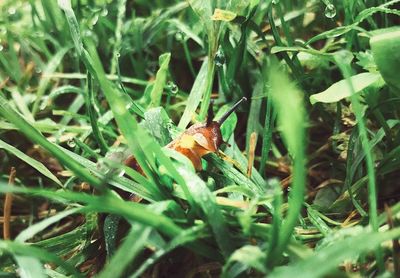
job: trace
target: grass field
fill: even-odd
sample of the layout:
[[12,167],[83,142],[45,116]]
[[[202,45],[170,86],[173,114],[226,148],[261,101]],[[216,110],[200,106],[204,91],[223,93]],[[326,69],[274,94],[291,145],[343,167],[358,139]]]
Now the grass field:
[[[400,0],[306,0],[189,0],[185,1],[99,0],[2,0],[0,4],[0,203],[0,277],[306,277],[400,277],[400,36]],[[223,123],[217,121],[240,99],[245,99]]]

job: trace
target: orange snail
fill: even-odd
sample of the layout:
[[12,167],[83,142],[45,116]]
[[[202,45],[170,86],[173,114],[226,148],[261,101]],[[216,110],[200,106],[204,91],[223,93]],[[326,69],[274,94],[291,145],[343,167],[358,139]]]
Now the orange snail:
[[[174,150],[186,156],[193,164],[197,172],[198,171],[202,170],[201,158],[205,155],[212,152],[213,153],[217,152],[223,141],[220,128],[222,124],[237,108],[242,102],[247,100],[246,96],[239,100],[239,101],[232,106],[221,118],[215,121],[213,119],[213,115],[212,104],[209,109],[206,123],[198,123],[191,126],[186,130],[177,138],[170,142],[166,147]],[[130,156],[125,161],[126,165],[136,170],[143,175],[145,175],[134,157]]]

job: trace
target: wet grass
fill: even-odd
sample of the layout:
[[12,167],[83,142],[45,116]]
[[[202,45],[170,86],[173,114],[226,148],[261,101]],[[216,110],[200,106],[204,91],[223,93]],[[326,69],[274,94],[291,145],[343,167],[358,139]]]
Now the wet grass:
[[[0,241],[0,273],[7,276],[38,277],[90,276],[109,277],[333,277],[362,276],[398,277],[400,273],[398,229],[400,164],[400,85],[398,75],[400,56],[399,1],[162,1],[139,1],[61,0],[57,1],[3,1],[0,5],[0,179],[2,237]],[[206,121],[211,108],[217,119],[242,97],[248,98],[220,127],[224,142],[218,153],[210,153],[202,157],[202,171],[196,171],[191,157],[166,146],[192,124]],[[123,163],[128,156],[133,156],[139,166],[131,168]]]

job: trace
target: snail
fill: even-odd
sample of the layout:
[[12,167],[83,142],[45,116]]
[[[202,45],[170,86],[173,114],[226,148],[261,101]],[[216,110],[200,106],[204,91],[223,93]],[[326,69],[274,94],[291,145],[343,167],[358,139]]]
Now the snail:
[[[242,97],[239,101],[234,104],[221,118],[215,121],[213,119],[214,115],[213,114],[212,103],[210,106],[208,112],[207,121],[204,123],[198,123],[191,126],[178,137],[169,143],[166,147],[174,150],[186,156],[192,163],[197,172],[198,171],[202,170],[201,158],[206,154],[218,152],[220,146],[224,143],[221,132],[221,126],[224,122],[237,108],[242,102],[247,100],[247,97]],[[125,165],[126,165],[136,170],[143,175],[144,174],[140,166],[132,155],[125,160]]]

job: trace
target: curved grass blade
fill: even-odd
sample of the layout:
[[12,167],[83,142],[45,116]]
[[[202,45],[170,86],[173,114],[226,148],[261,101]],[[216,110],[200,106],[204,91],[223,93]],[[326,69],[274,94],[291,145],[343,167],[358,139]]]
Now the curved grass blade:
[[24,230],[20,233],[18,235],[15,239],[15,241],[22,242],[24,242],[33,237],[38,233],[42,231],[51,225],[72,214],[78,213],[83,209],[81,208],[74,208],[72,209],[63,211],[55,215],[45,219],[28,227],[28,228]]
[[87,92],[85,95],[85,99],[86,113],[88,114],[90,121],[92,129],[93,135],[97,142],[103,155],[107,153],[108,149],[108,146],[101,132],[100,131],[96,117],[96,113],[94,109],[95,105],[94,95],[93,88],[93,82],[92,77],[90,73],[88,73],[87,76]]
[[225,265],[224,265],[222,274],[221,275],[222,278],[233,277],[237,277],[241,273],[236,273],[234,274],[229,271],[231,267],[234,263],[238,263],[246,268],[240,270],[240,272],[253,268],[257,270],[262,273],[266,273],[266,268],[264,264],[266,257],[265,253],[257,246],[247,245],[241,248],[236,250],[230,257]]
[[[365,154],[368,177],[368,194],[369,210],[370,224],[374,232],[378,232],[379,228],[378,219],[377,198],[376,179],[375,169],[374,164],[374,160],[371,151],[371,145],[369,141],[367,133],[367,129],[363,118],[362,107],[358,95],[355,95],[355,86],[354,86],[351,78],[352,74],[352,70],[349,64],[343,63],[343,59],[342,54],[347,55],[344,53],[339,53],[335,56],[335,60],[343,75],[346,79],[349,90],[352,92],[351,101],[357,121],[357,124],[362,145]],[[385,270],[384,265],[382,249],[379,247],[376,251],[376,257],[377,261],[380,271]]]
[[[152,265],[158,261],[162,257],[169,253],[178,247],[190,244],[204,236],[204,226],[194,226],[183,231],[180,235],[176,237],[172,240],[163,248],[158,250],[150,257],[145,261],[142,264],[137,271],[130,276],[132,278],[142,277],[141,275]],[[208,250],[209,252],[213,252],[213,250]]]
[[38,110],[40,102],[50,81],[50,77],[46,76],[54,72],[59,65],[61,61],[65,55],[71,47],[69,46],[68,46],[61,49],[55,54],[46,67],[43,72],[43,76],[40,80],[38,90],[36,93],[36,99],[33,105],[32,111],[32,115],[35,116]]
[[102,187],[102,181],[97,178],[93,176],[75,160],[70,157],[60,150],[58,146],[55,145],[50,142],[36,129],[19,114],[11,108],[6,99],[0,94],[0,114],[13,124],[25,135],[32,141],[38,144],[48,151],[53,155],[65,166],[75,173],[76,175],[90,183],[92,186]]
[[[346,80],[342,80],[335,83],[323,92],[311,95],[310,100],[311,104],[314,104],[318,102],[328,103],[332,103],[337,102],[345,98],[352,96],[352,92],[349,88]],[[360,92],[369,86],[376,84],[376,86],[383,86],[382,77],[379,73],[361,73],[351,77],[351,81],[353,84],[355,94]]]
[[68,264],[58,257],[49,252],[46,251],[39,248],[15,242],[9,241],[0,240],[0,250],[2,250],[12,254],[15,256],[19,256],[35,258],[45,262],[52,262],[60,266],[67,271],[72,274],[76,277],[82,277],[82,275],[74,268]]
[[268,277],[274,278],[295,277],[301,278],[324,277],[337,267],[346,259],[377,248],[382,242],[398,238],[400,237],[400,227],[386,232],[374,232],[364,233],[360,235],[347,238],[314,253],[314,255],[304,260],[287,267],[276,268]]
[[132,202],[125,202],[114,195],[105,193],[103,196],[93,196],[88,194],[64,191],[55,191],[39,189],[33,189],[12,187],[0,184],[0,192],[5,193],[10,192],[39,196],[63,203],[67,202],[76,202],[83,203],[90,207],[93,211],[109,213],[120,215],[131,221],[136,221],[160,230],[160,232],[168,236],[173,237],[179,234],[183,230],[177,226],[174,222],[165,216],[155,213],[145,205]]
[[17,263],[19,267],[21,277],[24,278],[28,278],[35,277],[42,278],[46,277],[44,271],[44,269],[42,265],[38,259],[32,257],[26,256],[21,256],[15,255],[17,256],[14,256]]
[[205,89],[207,80],[206,79],[208,67],[209,60],[205,59],[201,67],[193,85],[188,98],[186,107],[178,125],[178,128],[185,129],[192,119],[197,108],[200,103],[202,97]]
[[159,63],[160,67],[158,71],[157,72],[155,82],[153,86],[152,90],[150,93],[151,102],[150,103],[150,107],[155,107],[160,106],[160,105],[163,89],[166,83],[169,63],[171,58],[171,54],[169,53],[165,53],[159,56]]
[[216,202],[216,198],[201,179],[194,173],[189,171],[185,167],[181,167],[177,169],[184,180],[185,180],[189,188],[194,200],[204,213],[206,221],[210,225],[213,232],[215,236],[216,241],[222,252],[225,257],[228,257],[233,251],[235,247],[224,218],[222,212],[218,206]]
[[149,227],[144,227],[141,225],[133,225],[130,231],[122,244],[101,273],[96,278],[118,277],[122,277],[123,271],[145,247],[147,239],[150,233],[153,230]]
[[292,186],[289,196],[289,206],[287,215],[282,224],[282,228],[280,232],[279,239],[275,249],[269,255],[270,263],[272,264],[280,259],[293,233],[294,228],[297,222],[304,199],[306,177],[305,162],[305,144],[306,146],[305,129],[306,117],[303,104],[302,94],[283,72],[279,69],[277,65],[273,64],[270,71],[270,77],[271,95],[274,107],[277,112],[278,125],[290,154],[294,158]]
[[28,164],[48,178],[50,179],[60,186],[62,186],[62,184],[57,177],[50,172],[42,163],[30,157],[11,145],[8,144],[0,139],[0,149],[3,149],[11,153],[23,161]]

